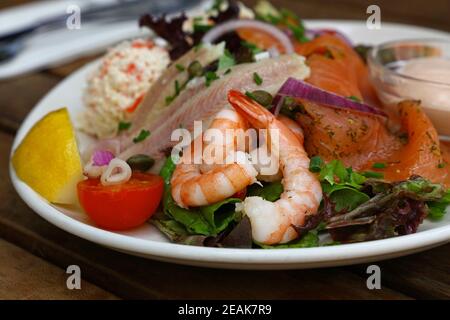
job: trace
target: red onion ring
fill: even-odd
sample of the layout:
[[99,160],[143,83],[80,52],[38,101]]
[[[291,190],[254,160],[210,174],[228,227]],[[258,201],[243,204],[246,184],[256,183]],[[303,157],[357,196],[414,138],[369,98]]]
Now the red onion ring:
[[320,104],[326,105],[337,108],[357,111],[376,115],[386,117],[386,114],[381,110],[363,103],[358,102],[345,97],[340,96],[334,93],[326,91],[302,81],[289,77],[279,90],[273,101],[273,105],[275,108],[275,114],[279,113],[283,101],[286,96],[302,99]]
[[202,39],[202,42],[207,43],[212,43],[223,35],[229,32],[234,31],[239,28],[252,28],[260,30],[265,32],[271,35],[278,40],[280,44],[284,47],[286,54],[290,54],[294,53],[294,48],[292,43],[288,36],[284,32],[280,30],[276,27],[267,23],[255,20],[239,19],[241,20],[231,20],[226,22],[222,24],[217,25],[206,33]]
[[114,154],[109,151],[105,150],[96,150],[93,154],[92,159],[94,167],[95,166],[101,166],[108,165],[111,160],[115,158]]

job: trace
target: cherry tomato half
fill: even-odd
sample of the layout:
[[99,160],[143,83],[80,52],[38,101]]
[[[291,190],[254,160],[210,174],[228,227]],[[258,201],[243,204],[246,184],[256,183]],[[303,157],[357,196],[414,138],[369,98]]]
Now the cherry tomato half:
[[144,173],[133,173],[129,181],[125,183],[117,185],[105,186],[101,184],[100,179],[89,179],[79,182],[77,187],[78,191],[78,197],[81,205],[90,218],[101,228],[112,230],[123,230],[133,228],[143,224],[157,209],[163,193],[163,180],[160,176]]

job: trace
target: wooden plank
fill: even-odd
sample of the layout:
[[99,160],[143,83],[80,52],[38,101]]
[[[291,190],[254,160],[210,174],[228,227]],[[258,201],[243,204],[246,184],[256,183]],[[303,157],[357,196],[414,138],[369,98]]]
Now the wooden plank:
[[[450,243],[443,246],[411,256],[377,263],[381,270],[381,275],[382,283],[401,292],[405,292],[414,297],[420,299],[450,299]],[[367,266],[358,266],[353,269],[359,274],[363,275]]]
[[65,299],[117,299],[117,297],[82,279],[80,290],[69,290],[66,285],[66,280],[69,275],[62,269],[43,260],[12,244],[0,239],[0,299],[50,299],[54,300]]
[[[40,218],[28,208],[16,194],[11,185],[7,171],[8,159],[3,157],[0,163],[0,183],[2,191],[0,195],[0,236],[63,268],[73,264],[79,265],[86,279],[124,298],[150,298],[154,299],[193,298],[227,298],[234,299],[245,298],[274,299],[285,298],[336,299],[340,298],[353,299],[407,299],[407,296],[396,292],[386,287],[382,290],[371,291],[366,288],[365,279],[354,274],[343,268],[336,268],[316,270],[288,271],[246,271],[203,269],[158,262],[125,255],[88,242],[58,229]],[[4,154],[9,150],[12,139],[10,136],[0,133],[0,153]]]
[[28,113],[43,96],[46,93],[60,81],[60,78],[54,76],[37,73],[23,76],[9,80],[0,81],[0,129],[4,131],[14,132],[18,129],[19,125]]

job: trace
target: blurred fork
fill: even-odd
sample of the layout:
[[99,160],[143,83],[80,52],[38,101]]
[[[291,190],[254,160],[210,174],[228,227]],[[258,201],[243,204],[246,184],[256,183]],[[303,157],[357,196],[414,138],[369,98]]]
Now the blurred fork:
[[[172,13],[187,10],[202,1],[196,0],[128,0],[106,5],[93,5],[83,8],[81,12],[81,17],[82,23],[89,22],[107,23],[124,21],[134,19],[145,13],[159,14],[168,13]],[[57,16],[42,20],[22,28],[6,34],[0,35],[0,64],[5,63],[16,56],[24,47],[26,38],[38,32],[43,32],[63,27],[66,25],[66,21],[70,14]]]

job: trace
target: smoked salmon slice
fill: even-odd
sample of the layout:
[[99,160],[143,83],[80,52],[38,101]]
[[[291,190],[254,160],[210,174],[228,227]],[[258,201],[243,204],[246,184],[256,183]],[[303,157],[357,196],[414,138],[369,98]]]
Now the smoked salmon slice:
[[361,170],[373,162],[380,162],[385,160],[402,147],[400,139],[389,133],[381,117],[350,110],[345,110],[300,100],[303,107],[302,112],[297,114],[297,121],[301,126],[305,133],[305,149],[310,157],[318,155],[324,160],[328,162],[334,159],[340,159],[346,166],[350,166],[356,170]]
[[422,110],[418,101],[404,101],[398,104],[399,115],[401,120],[402,128],[406,134],[403,147],[401,148],[390,157],[386,159],[387,164],[387,168],[382,170],[386,179],[392,181],[404,180],[408,178],[412,175],[418,175],[428,179],[434,182],[442,183],[448,186],[448,178],[449,172],[441,151],[438,134],[436,130],[427,116]]
[[[359,171],[377,171],[384,174],[384,180],[391,181],[405,180],[414,175],[419,175],[434,182],[450,186],[450,174],[446,164],[450,157],[450,147],[442,146],[444,152],[442,152],[437,133],[431,122],[420,107],[420,101],[402,101],[393,112],[389,112],[391,125],[389,127],[385,119],[377,116],[348,110],[344,110],[300,100],[304,111],[297,116],[297,120],[305,132],[305,148],[310,156],[318,155],[327,161],[339,158],[347,166]],[[363,99],[366,103],[380,105],[369,80],[367,67],[357,53],[342,38],[329,34],[325,34],[305,43],[297,43],[295,47],[297,53],[304,55],[311,70],[311,75],[306,81],[313,85],[342,96]],[[374,168],[374,163],[383,163],[382,168]],[[397,127],[394,134],[390,127]]]
[[[297,53],[307,58],[307,63],[311,69],[311,77],[306,81],[321,88],[322,81],[320,77],[313,74],[327,73],[323,69],[331,70],[328,73],[334,72],[333,82],[330,81],[324,89],[346,97],[353,96],[365,101],[366,103],[374,105],[379,105],[379,101],[375,93],[374,89],[370,83],[368,69],[363,60],[351,46],[338,36],[331,34],[323,34],[308,42],[302,43],[295,43],[295,49]],[[346,90],[342,92],[341,83],[345,83],[350,81],[353,85]],[[323,58],[329,58],[325,63]],[[318,60],[317,56],[324,57]]]
[[[437,133],[431,122],[421,109],[419,102],[413,101],[402,101],[398,106],[401,129],[394,133],[389,130],[383,118],[367,114],[320,105],[300,100],[304,108],[302,112],[298,114],[297,120],[305,132],[305,149],[310,157],[317,155],[326,161],[337,159],[341,160],[347,166],[359,171],[377,171],[383,174],[385,180],[390,181],[406,180],[413,175],[419,175],[434,182],[450,186],[448,167],[442,153]],[[373,168],[374,163],[383,163],[386,167],[377,169]]]

